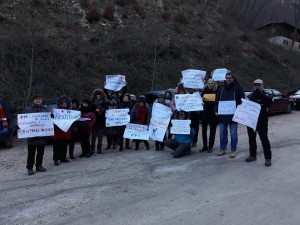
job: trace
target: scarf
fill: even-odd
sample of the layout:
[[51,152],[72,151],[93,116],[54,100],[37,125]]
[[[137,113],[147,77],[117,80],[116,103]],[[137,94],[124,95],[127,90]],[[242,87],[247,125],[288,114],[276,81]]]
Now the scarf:
[[135,106],[137,110],[137,118],[140,124],[144,124],[142,125],[146,124],[147,114],[146,105],[145,107],[141,107],[138,102],[137,104],[136,102]]

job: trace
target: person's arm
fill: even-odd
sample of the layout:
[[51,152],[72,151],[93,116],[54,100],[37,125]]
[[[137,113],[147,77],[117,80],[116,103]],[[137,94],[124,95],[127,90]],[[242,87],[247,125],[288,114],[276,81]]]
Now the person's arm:
[[170,104],[170,105],[172,112],[173,112],[177,111],[175,102],[175,98],[173,98],[173,99]]

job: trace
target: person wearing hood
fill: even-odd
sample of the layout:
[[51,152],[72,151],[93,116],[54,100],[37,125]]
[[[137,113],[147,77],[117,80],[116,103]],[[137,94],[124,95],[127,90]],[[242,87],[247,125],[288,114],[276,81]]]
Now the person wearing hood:
[[[130,99],[130,94],[126,93],[122,96],[120,103],[119,101],[119,103],[117,107],[117,109],[124,109],[128,108],[129,110],[129,114],[130,114],[132,109],[134,105],[132,101]],[[126,127],[126,125],[122,126],[119,126],[119,136],[120,146],[119,151],[123,151],[124,138],[123,138]],[[125,143],[126,149],[130,150],[132,148],[129,146],[129,142],[130,140],[126,138],[125,141]]]
[[82,150],[82,154],[79,156],[80,158],[84,157],[88,158],[91,156],[90,153],[90,147],[91,149],[90,140],[90,135],[92,131],[93,127],[96,122],[96,116],[93,109],[92,110],[91,101],[87,99],[84,99],[82,103],[80,108],[81,114],[81,118],[85,118],[88,120],[82,121],[80,123],[80,142]]
[[[57,166],[59,165],[59,161],[62,162],[69,162],[66,157],[67,153],[68,145],[71,138],[71,129],[70,129],[66,132],[62,131],[57,125],[54,125],[54,136],[52,137],[53,141],[53,157],[54,165]],[[71,100],[66,96],[60,96],[57,103],[57,108],[59,109],[63,109],[67,110],[71,109],[72,105]]]
[[[118,139],[119,131],[119,127],[115,126],[111,127],[106,127],[105,129],[105,133],[107,136],[107,148],[106,146],[105,150],[109,150],[113,145],[113,149],[116,149]],[[111,95],[109,100],[107,103],[106,111],[107,110],[117,109],[118,103],[117,97],[113,95]]]
[[[27,165],[26,167],[28,171],[28,175],[33,175],[34,173],[33,169],[34,163],[36,166],[36,171],[40,172],[44,172],[47,170],[42,166],[43,162],[43,158],[45,146],[46,145],[48,141],[48,137],[34,137],[30,138],[27,138],[28,149],[27,160]],[[33,96],[31,106],[27,107],[24,111],[25,114],[29,113],[33,113],[48,112],[47,108],[42,105],[43,100],[41,95],[37,94]]]
[[230,129],[231,141],[230,146],[231,144],[231,152],[229,156],[231,158],[235,158],[237,154],[236,152],[237,148],[238,139],[237,128],[237,123],[232,120],[234,114],[218,115],[218,109],[220,101],[230,101],[234,103],[236,107],[242,103],[241,99],[246,97],[244,91],[230,71],[228,71],[225,77],[225,81],[222,87],[219,88],[216,96],[216,100],[215,104],[214,111],[217,116],[219,121],[220,131],[220,150],[217,154],[217,156],[221,156],[226,155],[226,150],[228,142],[228,126]]
[[[218,121],[217,117],[214,112],[214,108],[218,86],[215,81],[211,78],[207,80],[207,83],[201,92],[201,96],[203,100],[203,106],[204,110],[202,112],[202,134],[203,146],[200,152],[204,152],[208,151],[208,153],[212,153],[215,140],[216,129],[217,127]],[[210,135],[209,133],[209,142],[208,144],[207,135],[207,130],[209,124]]]
[[169,108],[170,106],[170,104],[173,98],[172,93],[171,91],[165,91],[164,95],[165,103]]
[[[193,128],[191,126],[190,134],[175,134],[175,139],[169,139],[164,142],[165,146],[169,147],[170,148],[175,151],[171,154],[175,157],[173,158],[178,158],[186,155],[191,154],[191,147],[192,139],[195,134],[195,132]],[[188,119],[188,113],[184,111],[180,111],[176,113],[178,114],[177,118],[180,120],[184,120]]]
[[96,147],[96,139],[97,141],[97,154],[101,154],[102,152],[102,147],[103,137],[105,130],[105,114],[107,101],[107,97],[105,93],[102,89],[95,89],[93,92],[91,99],[91,102],[93,110],[96,116],[96,122],[94,126],[93,127],[91,138],[91,149],[90,154],[93,155]]
[[[130,119],[132,123],[144,125],[149,125],[150,119],[150,110],[146,102],[146,98],[144,95],[140,95],[138,99],[138,101],[134,106],[131,112]],[[144,143],[146,147],[146,150],[150,150],[149,142],[147,140],[143,140]],[[135,151],[139,150],[140,140],[135,140],[136,145],[135,150]]]

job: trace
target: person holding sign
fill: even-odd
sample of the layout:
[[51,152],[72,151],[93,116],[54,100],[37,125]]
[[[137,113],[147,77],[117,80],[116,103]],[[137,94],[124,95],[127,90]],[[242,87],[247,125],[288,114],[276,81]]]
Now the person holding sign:
[[[175,97],[174,97],[171,102],[170,105],[170,107],[173,113],[173,117],[175,120],[178,115],[178,111],[176,106]],[[186,91],[183,85],[183,83],[179,83],[177,87],[177,93],[175,94],[179,95],[178,94],[182,95],[180,94],[186,94]]]
[[[62,130],[56,125],[54,125],[54,136],[52,137],[53,141],[53,157],[54,165],[57,166],[59,165],[59,161],[62,162],[69,162],[66,157],[67,153],[68,145],[71,138],[71,129],[67,130],[67,133]],[[58,100],[57,105],[59,110],[60,109],[64,110],[71,109],[72,104],[70,99],[66,96],[61,96]]]
[[258,133],[260,137],[264,153],[265,161],[265,166],[269,167],[270,165],[271,167],[271,161],[272,155],[270,143],[268,137],[268,107],[270,107],[272,103],[272,99],[271,98],[267,96],[266,92],[264,90],[263,81],[260,79],[256,79],[253,83],[253,91],[248,97],[249,100],[257,103],[261,105],[261,110],[259,115],[256,130],[255,132],[252,128],[247,127],[247,129],[249,140],[249,148],[250,156],[245,159],[246,162],[251,162],[256,160],[257,148],[256,138],[256,134]]
[[[212,153],[215,140],[216,129],[217,127],[218,122],[217,121],[217,117],[214,112],[214,107],[216,99],[216,94],[218,89],[218,85],[216,83],[213,79],[208,79],[207,83],[203,90],[201,94],[203,101],[204,110],[202,112],[202,133],[203,147],[200,151],[200,152],[204,152],[208,151],[208,153]],[[209,145],[207,142],[207,130],[209,124],[210,129],[209,140]]]
[[[191,153],[191,147],[192,139],[195,134],[195,132],[193,128],[190,128],[190,124],[189,126],[188,124],[190,132],[189,134],[175,134],[175,139],[168,139],[164,142],[165,146],[166,146],[175,151],[172,153],[175,158],[178,158]],[[179,111],[177,116],[179,120],[187,120],[187,112],[183,111]]]
[[[148,106],[146,104],[146,99],[144,95],[140,95],[142,96],[139,96],[138,101],[134,106],[131,112],[131,116],[130,114],[131,119],[130,119],[132,123],[144,125],[148,125],[150,121],[150,110]],[[135,151],[139,150],[140,140],[136,139],[135,142],[136,144]],[[143,140],[144,143],[146,147],[146,150],[150,150],[149,142],[147,140]]]
[[[27,138],[28,149],[27,160],[27,165],[26,167],[28,171],[28,175],[33,175],[34,173],[33,168],[35,162],[36,167],[36,171],[41,172],[45,172],[46,170],[42,165],[45,146],[46,145],[48,141],[48,137],[33,137],[31,138]],[[25,114],[29,113],[33,113],[48,112],[47,108],[42,105],[43,100],[41,95],[37,94],[33,96],[33,98],[31,106],[26,108],[24,111]],[[36,156],[36,161],[35,159]]]
[[237,123],[232,120],[234,113],[236,109],[236,106],[242,103],[241,98],[245,98],[245,94],[243,88],[239,84],[229,70],[226,75],[226,79],[223,86],[219,88],[216,96],[215,109],[215,113],[218,117],[220,128],[220,150],[216,156],[222,156],[226,154],[225,150],[226,150],[228,142],[228,125],[230,129],[231,139],[231,149],[230,158],[236,158],[236,153],[238,140],[237,127]]

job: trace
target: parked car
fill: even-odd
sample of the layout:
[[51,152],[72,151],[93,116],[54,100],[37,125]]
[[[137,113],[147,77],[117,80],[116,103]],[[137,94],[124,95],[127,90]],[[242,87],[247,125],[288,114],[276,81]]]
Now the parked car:
[[293,108],[296,109],[300,109],[300,90],[299,90],[292,95],[289,97],[292,99],[293,103]]
[[5,146],[5,147],[10,148],[13,146],[13,136],[15,132],[17,122],[16,113],[11,107],[8,102],[4,99],[0,99],[0,143]]
[[[292,102],[291,98],[287,97],[282,95],[282,93],[275,89],[264,89],[269,97],[272,97],[273,101],[273,102],[268,112],[269,114],[278,113],[291,113],[292,106]],[[252,93],[252,91],[245,91],[246,99],[248,95]]]
[[[145,92],[142,94],[146,97],[146,101],[149,107],[152,108],[152,106],[154,102],[160,95],[164,95],[164,93],[168,90],[159,90],[155,91],[151,91]],[[176,89],[171,89],[167,91],[171,91],[173,96],[173,98],[176,92]]]

